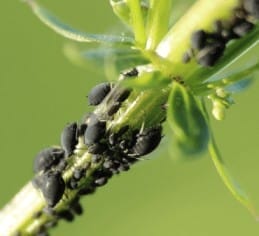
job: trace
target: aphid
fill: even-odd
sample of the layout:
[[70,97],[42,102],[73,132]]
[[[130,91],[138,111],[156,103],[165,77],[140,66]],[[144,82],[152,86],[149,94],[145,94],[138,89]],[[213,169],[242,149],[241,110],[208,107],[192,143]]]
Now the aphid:
[[63,130],[61,134],[61,145],[62,147],[65,151],[65,156],[67,157],[73,154],[73,152],[76,146],[78,141],[77,138],[77,132],[78,128],[77,123],[74,122],[66,126]]
[[114,145],[118,143],[118,142],[125,133],[129,130],[129,126],[127,125],[125,126],[124,126],[116,133],[113,132],[109,134],[108,140],[110,144],[110,145]]
[[200,50],[205,47],[206,42],[207,38],[207,35],[205,31],[202,30],[198,30],[194,32],[193,33],[191,36],[191,46],[193,49]]
[[54,207],[61,199],[64,193],[65,189],[65,183],[62,177],[60,172],[50,172],[52,171],[45,173],[38,177],[42,178],[38,187],[40,188],[45,199],[49,207]]
[[94,181],[95,186],[101,186],[105,185],[108,181],[108,178],[106,177],[101,177],[97,179]]
[[187,51],[183,54],[182,58],[182,62],[185,64],[188,63],[191,59],[191,57],[188,51]]
[[244,8],[247,12],[253,16],[258,19],[259,17],[259,1],[257,0],[244,0]]
[[50,221],[44,224],[46,225],[43,225],[47,228],[52,228],[56,226],[57,226],[58,222],[57,220],[52,220]]
[[79,169],[75,169],[75,171],[73,173],[73,177],[75,180],[79,180],[83,177],[84,177],[86,172],[86,168],[81,168]]
[[71,179],[68,183],[68,188],[73,189],[77,189],[78,188],[78,184],[77,180]]
[[36,219],[41,217],[43,212],[42,211],[38,211],[33,214],[33,218]]
[[136,141],[134,145],[131,150],[131,152],[129,155],[130,157],[132,153],[133,155],[134,156],[142,156],[147,154],[151,152],[158,146],[160,142],[162,137],[161,132],[162,134],[162,130],[161,126],[157,127],[145,129],[142,133],[141,131],[136,137]]
[[254,25],[252,23],[245,21],[242,22],[242,23],[235,25],[232,29],[233,33],[239,37],[242,37],[246,35],[249,31],[253,29]]
[[120,171],[128,171],[130,168],[128,164],[124,164],[124,163],[120,165],[118,169]]
[[117,114],[117,112],[120,108],[121,107],[121,103],[120,102],[116,102],[112,104],[107,110],[107,115],[109,116],[113,116],[116,112]]
[[114,102],[118,102],[120,103],[125,101],[129,96],[131,92],[131,89],[122,89],[119,94],[118,94],[114,100],[116,101]]
[[49,147],[51,148],[46,148],[39,152],[35,158],[34,161],[34,172],[37,173],[41,171],[45,171],[49,170],[52,166],[56,166],[64,157],[65,152],[64,151],[63,149],[54,147]]
[[77,197],[70,203],[70,207],[73,212],[78,215],[81,215],[83,213],[83,209],[82,206],[79,201],[79,197]]
[[128,71],[124,72],[123,71],[123,76],[126,77],[134,77],[138,76],[138,70],[135,68],[132,69]]
[[106,130],[106,122],[104,121],[100,121],[97,117],[96,115],[92,115],[88,124],[88,126],[86,130],[85,129],[84,138],[85,144],[89,146],[93,144],[98,142],[104,135]]
[[95,188],[91,187],[87,186],[89,187],[84,188],[79,190],[78,194],[81,195],[86,195],[93,194],[95,192]]
[[106,82],[104,83],[99,84],[92,88],[90,92],[89,91],[88,100],[89,105],[99,105],[104,99],[110,91],[112,86],[111,83]]
[[93,162],[91,163],[97,163],[101,161],[102,160],[102,156],[97,154],[98,155],[92,155],[91,161]]
[[216,62],[222,55],[224,51],[225,47],[225,44],[222,42],[215,42],[214,44],[208,45],[204,48],[198,53],[197,58],[198,63],[202,65],[203,66],[208,67],[213,66]]
[[64,210],[58,213],[58,217],[65,220],[69,222],[72,222],[74,220],[74,216],[71,211],[67,210]]
[[79,125],[77,132],[77,138],[84,135],[85,131],[87,128],[87,124],[85,123],[83,123]]
[[99,143],[95,143],[89,146],[87,151],[92,154],[102,154],[106,151],[107,147],[107,145],[105,144]]
[[105,160],[104,164],[103,162],[103,166],[105,169],[109,169],[113,167],[113,161],[111,160]]

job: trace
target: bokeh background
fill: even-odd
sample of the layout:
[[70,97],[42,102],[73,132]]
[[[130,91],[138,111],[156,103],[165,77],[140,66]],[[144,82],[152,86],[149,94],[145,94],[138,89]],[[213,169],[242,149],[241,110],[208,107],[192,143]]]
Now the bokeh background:
[[[35,154],[44,147],[59,143],[60,132],[67,122],[78,120],[89,110],[85,97],[90,88],[97,83],[106,79],[92,70],[84,69],[71,64],[62,53],[63,46],[67,41],[47,28],[33,15],[28,7],[20,1],[1,1],[0,18],[1,35],[0,42],[0,145],[0,209],[28,181],[32,178],[32,164]],[[138,164],[128,172],[115,177],[95,194],[82,200],[85,211],[84,215],[79,217],[72,223],[61,223],[58,228],[53,230],[51,235],[62,236],[74,235],[109,236],[154,236],[161,235],[194,236],[243,235],[256,236],[259,232],[259,224],[228,192],[218,176],[208,154],[191,161],[173,161],[167,150],[171,140],[166,140],[159,150],[155,152],[151,159]],[[228,111],[226,120],[222,122],[213,122],[216,137],[221,151],[233,173],[249,193],[259,210],[259,125],[258,94],[259,85],[256,81],[249,89],[235,96],[236,104]],[[42,0],[41,3],[65,21],[76,27],[91,32],[99,33],[114,29],[118,22],[111,10],[108,1],[58,0]],[[185,4],[182,10],[192,1],[179,1]],[[181,11],[174,11],[175,18]]]

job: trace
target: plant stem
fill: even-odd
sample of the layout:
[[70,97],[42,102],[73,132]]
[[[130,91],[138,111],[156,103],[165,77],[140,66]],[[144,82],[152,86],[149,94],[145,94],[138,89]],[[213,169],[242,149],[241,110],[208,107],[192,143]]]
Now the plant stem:
[[132,25],[133,31],[134,29],[135,40],[138,46],[143,48],[146,41],[146,37],[144,24],[144,20],[142,15],[141,8],[140,0],[127,0],[127,2],[129,6],[131,14]]

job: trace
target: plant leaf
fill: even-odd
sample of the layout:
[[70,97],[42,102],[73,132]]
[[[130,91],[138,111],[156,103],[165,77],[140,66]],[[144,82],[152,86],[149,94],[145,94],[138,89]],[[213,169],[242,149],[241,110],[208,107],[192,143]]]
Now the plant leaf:
[[82,65],[82,64],[94,66],[96,70],[98,67],[98,71],[106,72],[110,75],[109,71],[112,71],[113,75],[113,79],[117,77],[122,71],[127,69],[136,67],[138,65],[142,65],[150,62],[143,56],[139,50],[126,47],[106,48],[103,47],[92,49],[82,51],[75,45],[68,44],[64,49],[65,55],[73,62]]
[[80,31],[62,22],[55,16],[47,10],[39,5],[36,1],[32,0],[27,0],[26,3],[28,3],[31,7],[36,16],[46,25],[57,33],[66,38],[79,42],[94,42],[98,43],[115,44],[127,44],[132,45],[134,41],[133,38],[128,37],[124,36],[106,35],[98,34],[93,34]]
[[177,82],[176,81],[173,85],[169,98],[168,103],[168,110],[167,117],[171,128],[175,134],[178,143],[180,148],[182,148],[185,153],[190,154],[196,154],[206,149],[207,147],[209,136],[209,132],[207,123],[198,101],[191,92]]
[[216,145],[214,138],[211,133],[211,137],[208,147],[209,145],[209,151],[213,162],[219,175],[226,186],[233,196],[244,206],[253,214],[257,220],[259,218],[256,214],[255,209],[249,198],[245,192],[236,181],[229,172],[224,162]]
[[[123,23],[131,27],[132,24],[131,19],[130,13],[130,9],[126,1],[124,0],[117,1],[115,0],[110,0],[110,3],[112,7],[114,12]],[[144,20],[145,22],[147,17],[148,11],[148,6],[145,2],[141,1],[141,9]]]

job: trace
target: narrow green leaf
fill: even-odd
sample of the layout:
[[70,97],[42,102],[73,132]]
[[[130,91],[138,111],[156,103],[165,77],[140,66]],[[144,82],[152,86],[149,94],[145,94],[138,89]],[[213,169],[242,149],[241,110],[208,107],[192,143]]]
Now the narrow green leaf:
[[[149,63],[149,61],[143,56],[139,50],[133,49],[127,47],[109,48],[103,48],[103,47],[92,49],[82,51],[75,45],[68,44],[64,49],[65,55],[73,62],[80,65],[84,64],[94,66],[95,69],[104,73],[105,71],[109,75],[113,74],[113,79],[117,78],[118,75],[124,70]],[[112,73],[108,72],[112,69]]]
[[209,136],[209,132],[207,123],[205,118],[203,114],[198,101],[191,92],[187,90],[187,88],[175,82],[173,85],[169,98],[168,103],[168,112],[167,117],[172,130],[175,134],[180,148],[183,148],[185,152],[189,154],[193,154],[198,153],[202,151],[207,147]]
[[66,38],[79,42],[90,42],[114,44],[129,44],[129,45],[133,44],[134,40],[132,38],[124,36],[107,35],[95,34],[88,33],[80,31],[62,22],[55,16],[47,10],[39,5],[36,1],[32,0],[30,0],[24,1],[29,4],[31,7],[36,16],[46,25],[57,33]]
[[145,28],[144,19],[141,8],[141,1],[139,0],[126,0],[130,10],[130,23],[131,21],[133,31],[135,36],[135,40],[138,45],[138,46],[143,47],[145,46],[146,40],[146,35]]
[[150,0],[150,7],[148,12],[147,25],[147,41],[146,48],[149,50],[154,50],[160,41],[167,32],[169,27],[170,14],[171,10],[171,0],[159,0],[161,1],[154,0]]
[[245,192],[236,181],[229,172],[223,160],[217,147],[213,136],[211,134],[211,138],[209,144],[209,151],[213,162],[219,175],[226,186],[231,193],[237,200],[238,201],[248,209],[257,220],[259,218],[257,217],[255,209],[249,198]]
[[[115,0],[110,0],[110,3],[112,7],[114,12],[123,23],[131,27],[132,25],[132,23],[130,13],[130,9],[126,1],[124,0],[117,1]],[[142,15],[144,19],[144,23],[146,21],[148,10],[148,5],[145,3],[141,1],[141,7]]]

